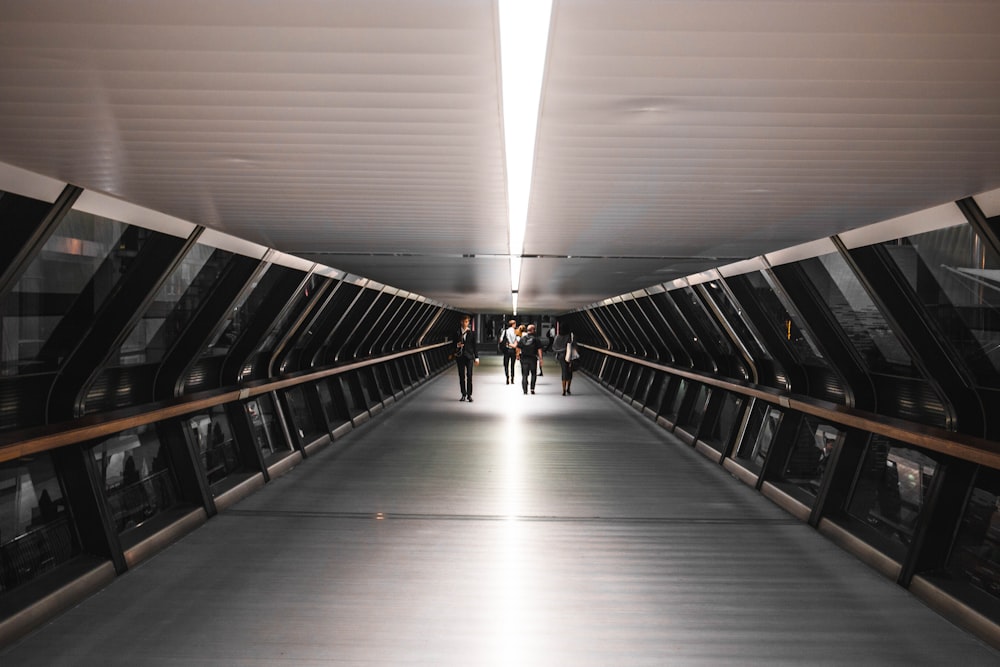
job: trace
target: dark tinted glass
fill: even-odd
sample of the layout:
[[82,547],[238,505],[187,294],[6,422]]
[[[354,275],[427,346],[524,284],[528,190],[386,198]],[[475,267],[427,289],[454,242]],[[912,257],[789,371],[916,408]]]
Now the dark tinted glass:
[[[314,406],[307,400],[304,387],[293,387],[285,390],[285,400],[292,414],[286,416],[290,421],[289,428],[296,434],[302,443],[308,443],[326,433],[326,425],[321,423],[322,416],[313,413]],[[315,390],[309,387],[309,391]]]
[[844,259],[837,252],[801,262],[801,266],[822,300],[831,310],[835,320],[844,332],[869,370],[918,377],[919,373],[900,341]]
[[803,416],[800,420],[793,443],[783,468],[779,482],[804,491],[807,495],[815,497],[819,490],[831,456],[845,436],[845,432],[830,424],[824,423],[811,416]]
[[980,239],[971,226],[964,224],[900,239],[883,245],[942,334],[963,357],[970,371],[983,385],[1000,386],[1000,274],[1000,258]]
[[928,490],[937,468],[936,462],[924,453],[887,438],[875,435],[870,442],[850,502],[848,510],[853,517],[868,524],[895,542],[907,546],[910,542]]
[[230,474],[243,468],[239,451],[224,406],[217,406],[207,413],[198,414],[185,418],[187,433],[200,459],[210,484],[214,484],[223,480]]
[[721,450],[727,449],[738,429],[744,400],[741,396],[729,393],[720,393],[718,397],[720,403],[717,414],[715,419],[711,420],[702,427],[701,439],[717,447]]
[[72,520],[61,486],[50,457],[44,454],[0,464],[0,593],[6,592],[69,560],[80,552],[79,546]]
[[787,343],[798,359],[823,367],[829,367],[822,353],[797,314],[782,292],[775,290],[764,274],[760,272],[752,272],[744,276],[752,288],[757,301],[766,314],[768,326],[772,327]]
[[737,450],[736,456],[747,468],[760,472],[776,436],[783,417],[782,411],[763,402],[755,402],[747,428],[744,433]]
[[159,362],[184,330],[185,326],[214,288],[223,270],[234,254],[199,244],[192,248],[162,286],[151,305],[121,347],[117,356],[119,363],[124,366],[152,362]]
[[58,369],[79,338],[80,331],[86,328],[152,232],[79,211],[70,211],[0,305],[1,327],[0,368],[5,376]]
[[948,572],[1000,600],[1000,471],[982,468],[978,475],[963,516],[957,538],[948,563]]
[[102,481],[103,493],[109,509],[112,521],[118,531],[123,532],[141,525],[158,514],[176,505],[178,501],[177,485],[167,455],[154,426],[145,426],[115,435],[94,447],[92,454]]
[[246,403],[245,408],[249,418],[255,443],[266,461],[288,450],[290,446],[286,440],[278,422],[274,401],[270,395],[264,394]]

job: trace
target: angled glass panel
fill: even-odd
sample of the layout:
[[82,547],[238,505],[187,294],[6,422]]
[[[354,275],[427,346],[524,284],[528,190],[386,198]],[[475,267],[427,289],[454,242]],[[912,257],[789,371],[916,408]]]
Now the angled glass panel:
[[282,272],[290,272],[291,270],[271,263],[258,279],[254,281],[232,308],[227,317],[199,356],[200,358],[225,355],[242,334],[256,311],[264,303],[273,287],[282,277]]
[[155,425],[148,425],[120,433],[105,440],[91,450],[102,484],[103,494],[109,510],[111,520],[119,533],[136,528],[161,513],[178,504],[179,493],[175,477],[166,452],[159,438]]
[[736,458],[748,468],[759,473],[768,455],[776,437],[784,415],[780,409],[761,401],[755,401],[751,411],[751,415],[736,452]]
[[270,463],[292,447],[286,440],[279,424],[274,400],[270,394],[263,394],[245,403],[245,410],[249,419],[253,438],[266,463]]
[[923,452],[883,436],[873,435],[870,442],[848,506],[848,511],[851,516],[867,524],[886,537],[900,545],[909,545],[913,537],[919,516],[924,506],[927,493],[937,469],[936,461]]
[[642,322],[642,327],[645,331],[652,347],[655,356],[655,360],[671,363],[674,361],[672,353],[669,350],[662,331],[662,327],[658,327],[650,317],[650,311],[653,307],[651,302],[648,296],[636,298],[633,302],[633,307],[636,313],[636,319]]
[[970,225],[963,224],[916,235],[883,244],[889,255],[943,335],[959,353],[981,385],[1000,387],[1000,257],[981,240]]
[[807,329],[801,321],[795,309],[787,300],[783,293],[775,289],[762,272],[752,272],[744,275],[753,290],[756,300],[767,315],[767,325],[776,330],[780,337],[787,341],[789,348],[801,362],[808,363],[826,368],[829,367],[819,347],[813,340]]
[[800,265],[824,303],[829,307],[836,321],[852,344],[869,371],[916,377],[921,376],[911,358],[890,326],[869,296],[854,272],[839,253],[831,253],[800,262]]
[[710,444],[715,446],[721,451],[725,451],[733,439],[740,424],[745,398],[739,395],[726,392],[719,392],[716,398],[719,402],[718,409],[714,419],[705,424],[700,435],[701,439]]
[[142,246],[155,232],[98,216],[71,210],[0,305],[1,372],[7,376],[57,370],[110,294]]
[[735,349],[727,333],[723,331],[715,317],[708,311],[704,303],[694,289],[688,286],[674,290],[669,293],[694,330],[705,348],[711,354],[714,363],[720,373],[727,374],[738,379],[748,379],[749,375],[741,358]]
[[255,350],[241,371],[238,380],[242,382],[254,378],[265,377],[268,371],[267,367],[269,358],[293,324],[306,309],[314,297],[332,280],[314,273],[309,275],[304,285],[293,298]]
[[718,371],[716,364],[706,348],[698,333],[694,330],[682,311],[678,307],[673,297],[666,293],[653,295],[653,299],[664,318],[676,335],[693,364],[694,368],[714,372]]
[[799,421],[795,437],[777,483],[802,491],[811,498],[815,498],[818,493],[831,456],[846,435],[846,431],[808,415],[803,415]]
[[957,537],[946,567],[949,574],[991,596],[995,602],[1000,602],[1000,471],[982,468],[978,474],[961,520]]
[[727,285],[721,279],[706,283],[706,292],[722,314],[751,357],[761,370],[767,367],[767,378],[761,378],[762,383],[770,380],[777,388],[788,389],[787,375],[781,365],[777,362],[760,341],[760,336],[754,326],[746,316]]
[[188,437],[195,451],[198,455],[210,485],[223,481],[227,476],[244,468],[240,451],[234,438],[228,417],[224,406],[215,406],[207,412],[186,417],[183,422]]
[[116,357],[120,365],[125,366],[161,361],[163,357],[183,332],[187,324],[214,288],[228,263],[234,254],[197,243],[187,254],[161,287],[152,303],[120,348]]
[[693,367],[693,363],[688,352],[678,339],[676,334],[667,321],[658,303],[658,299],[666,297],[662,294],[655,294],[643,299],[639,300],[640,305],[665,346],[665,353],[664,360],[679,366]]
[[79,554],[80,548],[75,528],[61,484],[49,454],[42,454],[0,464],[0,594],[5,593],[43,574]]

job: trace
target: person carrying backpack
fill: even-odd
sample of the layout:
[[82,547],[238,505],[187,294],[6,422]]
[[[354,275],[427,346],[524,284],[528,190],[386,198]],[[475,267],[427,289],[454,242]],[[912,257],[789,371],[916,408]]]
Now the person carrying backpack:
[[543,343],[535,334],[535,324],[530,324],[526,332],[518,341],[516,347],[516,357],[521,363],[521,376],[523,393],[528,395],[529,387],[529,374],[530,376],[530,392],[535,395],[535,389],[538,369],[543,364]]

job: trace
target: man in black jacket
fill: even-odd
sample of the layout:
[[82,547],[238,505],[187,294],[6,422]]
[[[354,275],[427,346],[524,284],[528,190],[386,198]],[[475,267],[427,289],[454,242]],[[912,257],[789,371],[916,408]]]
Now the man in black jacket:
[[523,393],[527,394],[529,390],[529,374],[530,376],[530,391],[534,395],[538,368],[542,365],[543,357],[543,343],[535,334],[535,325],[530,323],[526,333],[518,340],[516,352],[521,365],[522,385]]
[[470,317],[466,316],[461,319],[461,327],[454,337],[453,341],[456,347],[455,358],[459,376],[460,389],[462,394],[460,401],[473,402],[473,367],[479,364],[479,357],[475,334],[470,327]]

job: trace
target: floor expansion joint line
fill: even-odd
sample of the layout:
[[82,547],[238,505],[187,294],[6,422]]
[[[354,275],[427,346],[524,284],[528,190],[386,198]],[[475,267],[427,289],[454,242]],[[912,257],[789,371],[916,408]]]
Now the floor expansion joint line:
[[230,509],[223,513],[228,516],[336,519],[376,520],[435,521],[508,521],[574,523],[660,524],[665,525],[804,525],[794,517],[773,519],[762,518],[744,519],[722,518],[678,517],[602,517],[515,515],[481,515],[357,512],[336,512],[285,510],[236,510]]

